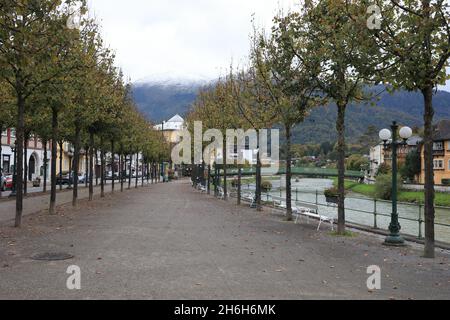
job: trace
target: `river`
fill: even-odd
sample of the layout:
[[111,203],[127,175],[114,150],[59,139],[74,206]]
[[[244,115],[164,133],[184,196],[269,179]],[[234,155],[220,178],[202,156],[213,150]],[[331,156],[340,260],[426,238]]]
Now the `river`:
[[[377,227],[381,229],[387,230],[390,222],[390,214],[392,210],[392,203],[387,201],[376,201],[363,195],[354,193],[347,194],[345,205],[346,207],[346,221],[372,227],[374,227],[374,212],[376,206],[377,218]],[[292,184],[293,196],[293,200],[319,204],[319,213],[337,218],[337,208],[333,207],[327,205],[323,191],[333,186],[333,181],[328,179],[301,179],[297,180],[293,179]],[[417,237],[419,234],[419,225],[418,221],[420,212],[423,221],[424,217],[423,208],[419,208],[417,204],[408,204],[398,203],[398,211],[403,233]],[[450,209],[446,208],[436,208],[436,240],[448,243],[450,243],[450,226],[442,226],[438,224],[450,225]],[[285,178],[281,176],[280,180],[272,180],[273,189],[278,191],[273,191],[268,194],[263,194],[262,200],[270,200],[270,196],[285,197],[285,191],[279,191],[280,185],[284,187],[285,183]],[[422,224],[422,236],[424,236],[424,224]],[[254,184],[247,187],[254,190]]]

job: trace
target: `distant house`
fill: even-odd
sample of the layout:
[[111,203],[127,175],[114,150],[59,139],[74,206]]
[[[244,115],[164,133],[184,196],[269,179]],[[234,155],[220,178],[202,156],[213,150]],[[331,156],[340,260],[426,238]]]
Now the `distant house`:
[[170,144],[171,143],[175,144],[179,142],[180,142],[180,132],[186,128],[185,125],[185,121],[181,116],[177,114],[169,120],[155,126],[155,130],[162,131],[163,131],[164,136]]
[[[375,178],[381,165],[385,163],[390,166],[392,166],[392,150],[389,144],[386,149],[383,143],[381,143],[371,148],[370,153],[369,159],[370,165],[370,177]],[[422,141],[422,138],[418,136],[414,136],[407,140],[406,145],[398,147],[397,153],[398,161],[398,165],[400,166],[404,164],[406,160],[407,156],[411,151],[418,150]]]
[[[27,171],[24,176],[29,182],[37,178],[42,178],[45,169],[47,172],[47,177],[49,177],[49,170],[51,155],[49,142],[47,145],[47,153],[48,163],[44,167],[44,145],[38,137],[32,136],[29,140],[27,146],[27,152],[24,156],[27,163]],[[15,154],[13,150],[15,146],[16,138],[16,132],[14,128],[9,128],[1,133],[0,166],[4,175],[13,174],[14,170],[15,159],[14,158]]]
[[[434,132],[433,139],[433,154],[434,176],[435,184],[440,185],[450,185],[450,120],[441,120],[437,125]],[[420,177],[420,183],[425,183],[424,149],[422,145],[421,150],[422,170]]]

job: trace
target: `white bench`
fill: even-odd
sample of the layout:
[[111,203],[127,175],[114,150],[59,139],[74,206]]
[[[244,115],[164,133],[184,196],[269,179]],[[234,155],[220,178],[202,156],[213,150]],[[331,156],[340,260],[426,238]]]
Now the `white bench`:
[[[224,189],[221,187],[218,188],[218,194],[219,192],[218,198],[223,200],[225,197]],[[230,192],[227,192],[227,197],[230,198],[231,194],[230,196]]]
[[250,207],[254,206],[255,202],[255,195],[254,193],[246,192],[248,193],[243,193],[241,196],[241,200],[246,202],[250,202]]
[[320,227],[323,222],[329,222],[331,226],[332,231],[334,231],[334,219],[330,217],[318,214],[318,206],[308,203],[296,201],[296,207],[294,211],[294,215],[296,215],[296,219],[295,223],[297,224],[298,220],[303,216],[307,217],[307,222],[309,222],[309,218],[319,219],[319,224],[317,230],[318,232],[320,229]]
[[278,197],[274,196],[272,196],[272,201],[273,207],[272,212],[276,210],[286,210],[287,208],[287,206],[285,198]]

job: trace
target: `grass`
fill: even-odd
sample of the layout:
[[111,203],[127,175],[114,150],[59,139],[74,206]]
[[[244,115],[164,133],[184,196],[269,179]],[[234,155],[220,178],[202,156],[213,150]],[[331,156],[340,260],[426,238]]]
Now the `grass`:
[[358,234],[348,231],[345,231],[345,234],[343,235],[340,234],[336,231],[332,232],[329,234],[334,237],[341,237],[354,238],[358,236]]
[[[345,188],[346,190],[365,195],[371,197],[375,197],[375,185],[371,185],[361,184],[357,182],[349,180],[345,180]],[[415,191],[401,190],[398,195],[398,201],[402,202],[411,203],[424,203],[425,196],[423,191]],[[450,194],[444,193],[436,192],[435,205],[440,206],[450,206]],[[334,185],[337,186],[337,177],[334,180]]]

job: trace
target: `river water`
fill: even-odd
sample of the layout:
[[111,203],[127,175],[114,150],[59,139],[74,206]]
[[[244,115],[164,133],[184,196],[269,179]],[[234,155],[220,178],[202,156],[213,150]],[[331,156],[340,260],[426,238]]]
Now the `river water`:
[[[392,208],[392,203],[385,201],[377,201],[360,194],[351,193],[347,195],[345,204],[346,208],[346,221],[372,227],[375,225],[374,212],[377,211],[377,227],[381,229],[388,230]],[[292,179],[293,201],[300,201],[319,205],[319,213],[333,217],[337,220],[337,208],[327,205],[325,197],[323,194],[324,190],[333,186],[333,181],[328,179],[300,179],[298,180]],[[422,221],[424,218],[424,209],[415,204],[408,204],[398,203],[399,220],[402,227],[402,233],[418,237],[419,235],[419,225],[418,220],[420,214]],[[450,243],[450,209],[446,208],[436,208],[436,240]],[[280,187],[285,185],[285,178],[281,176],[280,180],[275,180],[271,181],[275,191],[263,195],[262,200],[270,200],[271,196],[281,197],[285,198],[286,195],[284,191],[279,191]],[[254,190],[255,185],[249,185],[249,189]],[[422,238],[424,235],[424,224],[422,224]],[[444,224],[449,226],[442,226],[439,224]]]

